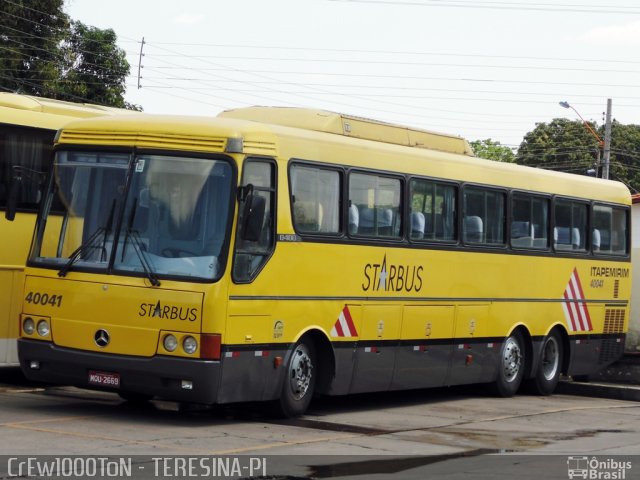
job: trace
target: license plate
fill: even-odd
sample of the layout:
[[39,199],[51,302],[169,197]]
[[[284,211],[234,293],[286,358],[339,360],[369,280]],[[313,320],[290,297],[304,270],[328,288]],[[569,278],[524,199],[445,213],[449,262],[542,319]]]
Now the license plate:
[[120,384],[120,374],[112,372],[92,371],[88,371],[88,383],[92,385],[108,387],[115,388],[119,388]]

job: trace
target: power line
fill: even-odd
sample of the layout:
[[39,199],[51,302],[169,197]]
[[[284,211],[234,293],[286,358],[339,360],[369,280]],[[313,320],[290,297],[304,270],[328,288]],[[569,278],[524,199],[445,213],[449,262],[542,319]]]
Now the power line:
[[[637,84],[615,84],[593,83],[584,83],[549,81],[512,80],[504,79],[455,77],[441,77],[410,75],[365,74],[358,73],[338,72],[313,72],[305,71],[252,69],[251,71],[255,73],[259,73],[279,75],[312,75],[316,77],[327,76],[332,77],[355,78],[371,78],[393,80],[418,80],[420,81],[429,80],[452,81],[505,84],[511,83],[538,85],[592,86],[601,87],[637,88]],[[179,66],[181,70],[202,72],[213,71],[231,71],[237,70],[229,67],[205,68],[189,67],[183,65]],[[172,69],[176,67],[149,66],[145,66],[145,70],[163,70]],[[153,59],[153,54],[148,57]]]
[[586,58],[550,57],[480,54],[472,54],[452,52],[448,52],[397,50],[392,50],[333,48],[323,48],[303,46],[262,45],[232,44],[210,43],[196,43],[166,42],[158,41],[151,45],[163,45],[193,47],[222,48],[239,49],[266,50],[270,51],[277,50],[292,51],[337,53],[343,55],[346,53],[351,54],[366,54],[432,56],[483,58],[514,60],[536,60],[566,62],[587,62],[636,64],[640,64],[640,61],[635,61],[627,59],[623,60],[617,60],[609,58],[602,58],[598,59]]
[[[294,62],[303,62],[345,64],[382,65],[409,66],[448,67],[479,68],[497,69],[534,70],[567,71],[609,73],[626,73],[639,74],[640,70],[614,70],[609,68],[603,69],[568,67],[541,66],[523,65],[497,65],[465,63],[436,63],[410,62],[383,60],[334,59],[328,59],[305,57],[273,57],[251,56],[242,56],[234,55],[230,56],[214,55],[189,55],[188,58],[193,59],[202,59],[209,58],[217,60],[230,60],[239,61],[244,60],[263,61]],[[167,56],[184,58],[184,53],[177,53]],[[155,54],[154,57],[157,58],[163,56]]]
[[[63,56],[58,52],[49,50],[24,43],[16,42],[14,42],[29,48],[47,53],[58,60],[63,60]],[[56,40],[50,38],[37,35],[4,25],[3,27],[12,31],[24,34],[30,38],[46,41],[51,40]],[[47,28],[51,28],[50,26],[16,15],[10,15],[16,18]],[[76,49],[75,51],[84,55],[99,55],[102,53],[83,49]],[[113,43],[106,41],[92,39],[92,43],[99,43],[107,45],[111,45]],[[103,68],[103,66],[89,62],[85,60],[84,65],[100,68]],[[46,13],[26,7],[23,7],[44,14]],[[60,33],[64,33],[67,31],[60,28]],[[45,14],[53,18],[58,18],[50,14]],[[12,2],[7,2],[16,5],[18,5]],[[124,74],[127,72],[122,72],[120,73]]]
[[[587,5],[555,4],[550,3],[542,4],[521,3],[509,2],[466,2],[462,1],[450,2],[444,2],[440,0],[420,2],[416,1],[384,0],[324,0],[339,3],[352,3],[357,4],[407,6],[434,7],[449,7],[483,9],[534,11],[549,12],[565,12],[586,13],[609,14],[629,14],[633,15],[640,14],[638,7],[618,6],[599,6]],[[615,7],[620,10],[614,10]]]
[[[5,3],[13,5],[19,8],[25,9],[31,11],[47,16],[55,20],[59,19],[61,18],[57,16],[50,13],[51,12],[46,12],[32,8],[27,6],[22,3],[17,3],[11,0],[3,0],[4,2]],[[65,13],[63,19],[67,19],[68,17]]]

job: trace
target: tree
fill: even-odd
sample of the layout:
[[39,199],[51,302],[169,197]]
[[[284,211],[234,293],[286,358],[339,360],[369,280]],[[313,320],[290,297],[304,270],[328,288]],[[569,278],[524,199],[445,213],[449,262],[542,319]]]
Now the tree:
[[[565,119],[555,119],[548,123],[538,123],[534,129],[526,134],[516,156],[516,163],[537,167],[586,175],[597,175],[601,169],[602,150],[598,141],[589,131],[581,121],[573,121]],[[640,125],[623,125],[614,120],[612,125],[610,165],[610,178],[624,183],[633,191],[640,191]],[[597,132],[600,138],[604,138],[604,127],[590,122],[591,127]]]
[[130,70],[124,51],[117,46],[115,33],[112,29],[102,30],[72,20],[62,11],[64,0],[33,0],[25,7],[23,0],[3,0],[0,4],[0,38],[7,47],[0,46],[0,90],[11,91],[71,101],[81,101],[116,107],[142,109],[124,101],[126,78]]
[[21,0],[3,0],[0,4],[0,66],[0,89],[42,96],[51,94],[47,85],[59,75],[58,63],[60,58],[58,46],[65,36],[69,27],[68,17],[62,10],[64,0],[34,0],[29,2],[29,8]]
[[611,144],[610,175],[611,179],[622,181],[634,192],[640,192],[640,125],[624,125],[614,120],[612,123]]
[[89,98],[95,103],[117,107],[131,107],[124,100],[126,78],[130,70],[124,51],[117,47],[116,42],[117,38],[115,33],[112,29],[103,30],[85,25],[74,20],[71,24],[69,39],[62,44],[61,49],[64,60],[57,90],[59,98],[73,100],[79,98]]
[[477,140],[470,142],[471,145],[476,156],[481,158],[510,163],[515,163],[515,155],[510,147],[501,145],[499,141],[494,141],[490,139],[486,139],[484,140]]
[[[585,174],[596,167],[600,147],[598,141],[594,138],[580,121],[574,121],[560,118],[556,118],[549,123],[537,123],[535,129],[526,134],[518,150],[516,158],[517,163],[530,166],[581,174]],[[592,125],[595,131],[598,126]]]

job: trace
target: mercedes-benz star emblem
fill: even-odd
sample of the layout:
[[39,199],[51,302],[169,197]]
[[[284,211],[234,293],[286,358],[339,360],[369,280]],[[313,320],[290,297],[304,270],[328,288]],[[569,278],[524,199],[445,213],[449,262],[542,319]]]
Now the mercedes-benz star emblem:
[[98,329],[100,330],[97,330],[94,336],[94,340],[97,346],[101,347],[101,348],[105,347],[109,344],[110,340],[110,338],[109,334],[106,330],[102,329]]

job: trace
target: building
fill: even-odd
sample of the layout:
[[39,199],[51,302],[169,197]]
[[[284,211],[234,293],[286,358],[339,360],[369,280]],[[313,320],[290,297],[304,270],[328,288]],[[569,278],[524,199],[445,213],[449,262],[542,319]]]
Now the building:
[[629,330],[626,342],[626,352],[640,352],[640,280],[640,241],[640,194],[636,194],[632,196],[633,207],[632,208],[632,268],[632,275],[635,279],[632,289],[630,315]]

